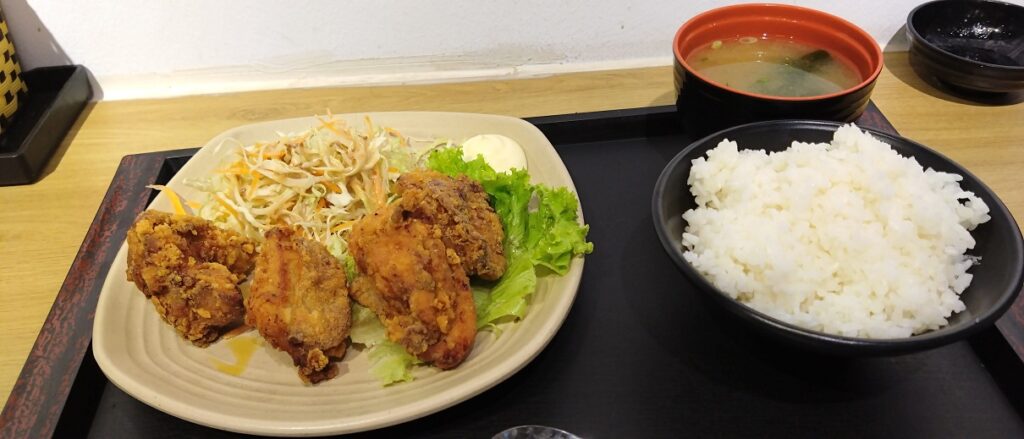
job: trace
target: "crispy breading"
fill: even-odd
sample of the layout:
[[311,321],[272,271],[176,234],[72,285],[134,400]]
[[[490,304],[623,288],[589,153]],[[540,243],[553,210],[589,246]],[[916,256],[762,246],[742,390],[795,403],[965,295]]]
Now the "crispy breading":
[[437,230],[419,221],[407,221],[402,218],[402,211],[396,204],[378,210],[356,224],[349,238],[349,248],[362,275],[353,284],[353,296],[360,303],[377,313],[386,329],[389,339],[403,345],[407,351],[425,361],[443,369],[453,368],[463,361],[472,348],[476,331],[475,307],[469,287],[468,277],[452,251],[446,248]]
[[465,176],[454,178],[432,171],[415,171],[404,174],[398,179],[395,190],[402,197],[398,202],[405,218],[418,220],[431,226],[435,233],[440,232],[440,236],[446,247],[453,250],[469,276],[478,276],[483,279],[494,280],[500,278],[506,269],[506,260],[503,247],[504,233],[500,220],[488,202],[488,196],[480,183]]
[[221,334],[242,323],[244,315],[241,295],[237,286],[253,268],[256,244],[239,234],[218,228],[211,222],[197,217],[153,211],[143,211],[127,234],[128,252],[127,277],[150,299],[163,319],[174,327],[182,337],[202,347],[218,339]]
[[244,316],[243,301],[237,287],[238,277],[228,271],[225,266],[215,263],[201,263],[184,269],[180,274],[181,284],[168,290],[166,294],[154,295],[149,298],[161,316],[179,332],[182,336],[198,346],[205,346],[215,341],[226,331],[241,324]]
[[290,354],[304,382],[316,383],[335,377],[339,369],[330,361],[344,356],[351,323],[351,312],[345,270],[339,261],[320,243],[303,237],[300,232],[290,228],[276,227],[265,233],[266,239],[256,260],[255,273],[245,305],[247,312],[246,321],[257,328],[262,336],[275,347]]

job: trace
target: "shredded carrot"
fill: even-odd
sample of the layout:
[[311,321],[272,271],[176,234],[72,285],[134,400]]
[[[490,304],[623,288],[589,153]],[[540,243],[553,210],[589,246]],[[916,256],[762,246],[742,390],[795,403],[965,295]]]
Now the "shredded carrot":
[[340,186],[335,183],[331,181],[326,180],[321,182],[329,191],[336,193],[341,193],[342,191]]
[[362,182],[360,180],[356,180],[351,183],[353,194],[358,198],[362,198],[365,193]]
[[213,197],[218,203],[234,217],[238,220],[242,221],[240,214],[228,203],[224,200],[220,194],[214,193]]
[[335,125],[333,120],[327,120],[317,117],[323,127],[327,129],[336,135],[342,135],[341,131],[337,129]]
[[214,172],[222,174],[238,175],[242,175],[247,174],[251,172],[249,168],[245,164],[243,161],[240,161],[227,168],[221,169]]
[[252,180],[249,189],[249,193],[250,195],[255,192],[256,189],[258,184],[262,177],[262,174],[254,170],[252,174]]
[[355,222],[356,221],[347,221],[334,226],[331,230],[331,232],[337,232],[339,231],[348,229],[352,227]]
[[282,149],[269,153],[265,152],[260,156],[264,159],[281,158],[282,158],[286,155],[286,151]]
[[351,137],[347,131],[347,130],[340,129],[336,126],[336,122],[338,122],[333,119],[333,115],[329,109],[327,111],[327,118],[325,119],[318,116],[316,117],[321,124],[321,126],[327,129],[337,136],[347,138],[345,139],[351,140]]
[[179,195],[173,190],[168,187],[161,185],[149,185],[146,187],[153,189],[159,190],[167,195],[176,213],[180,215],[185,215],[190,214],[185,208]]
[[[349,141],[349,142],[353,141],[353,138],[350,132],[346,129],[342,129],[336,133],[339,137]],[[341,124],[344,124],[343,120]],[[333,120],[332,123],[334,122]]]
[[215,171],[215,173],[229,175],[241,175],[248,174],[248,171],[243,171],[232,169],[223,169]]

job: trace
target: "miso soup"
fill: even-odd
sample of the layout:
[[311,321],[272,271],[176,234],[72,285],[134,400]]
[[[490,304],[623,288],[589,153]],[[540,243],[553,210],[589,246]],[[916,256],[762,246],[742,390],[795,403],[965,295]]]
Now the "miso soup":
[[766,38],[745,37],[736,39],[715,41],[692,52],[685,61],[703,76],[728,87],[758,94],[787,97],[807,97],[835,93],[854,86],[861,82],[858,72],[830,51],[782,38]]

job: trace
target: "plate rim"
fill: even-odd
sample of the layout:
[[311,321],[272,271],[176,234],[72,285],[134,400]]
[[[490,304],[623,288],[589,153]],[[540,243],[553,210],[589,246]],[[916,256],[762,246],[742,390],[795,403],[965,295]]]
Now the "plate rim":
[[[127,246],[123,241],[106,275],[98,300],[92,334],[94,359],[111,383],[140,402],[180,419],[213,428],[240,433],[292,436],[307,436],[351,433],[382,428],[414,420],[440,411],[472,398],[506,380],[531,362],[544,350],[560,329],[573,305],[581,282],[584,263],[583,257],[573,258],[569,272],[560,277],[567,280],[566,289],[557,292],[563,297],[551,304],[559,306],[554,315],[539,326],[542,332],[528,338],[522,350],[523,356],[499,362],[497,367],[484,371],[471,381],[467,389],[441,392],[427,399],[396,407],[383,414],[363,414],[353,419],[340,416],[326,418],[313,424],[290,426],[274,421],[264,421],[196,409],[184,402],[152,390],[134,376],[120,368],[109,356],[110,349],[117,349],[102,334],[108,323],[106,302],[113,293],[109,292],[122,274],[119,270],[126,258]],[[579,197],[568,170],[550,141],[537,127],[522,119],[508,116],[478,113],[428,111],[397,111],[393,112],[360,112],[335,114],[336,117],[369,117],[375,121],[389,116],[408,117],[443,117],[457,120],[466,118],[487,119],[524,128],[545,142],[538,147],[550,150],[559,160],[555,165],[557,174],[564,178],[566,187]],[[280,123],[315,123],[317,115],[256,122],[227,129],[213,137],[192,156],[209,155],[220,141],[242,132]],[[190,159],[168,185],[198,162]],[[165,195],[161,193],[145,209],[150,209]],[[578,208],[579,221],[585,224],[581,202]],[[440,373],[458,373],[457,369]]]

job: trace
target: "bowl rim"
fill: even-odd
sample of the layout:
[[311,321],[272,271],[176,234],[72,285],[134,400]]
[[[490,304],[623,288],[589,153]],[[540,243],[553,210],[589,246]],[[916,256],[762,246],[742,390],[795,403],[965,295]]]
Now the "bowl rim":
[[[695,15],[682,24],[677,30],[673,40],[673,51],[675,62],[683,68],[686,72],[695,76],[708,84],[733,93],[749,97],[773,101],[794,102],[811,102],[849,95],[873,84],[881,73],[884,62],[884,56],[880,47],[875,38],[853,23],[841,17],[819,10],[795,5],[774,3],[744,3],[713,8]],[[741,11],[766,7],[778,10],[796,10],[831,18],[843,24],[850,31],[874,43],[870,45],[871,57],[877,60],[877,64],[870,74],[864,80],[853,86],[833,93],[801,97],[795,97],[777,96],[744,91],[723,85],[701,74],[687,63],[680,50],[679,44],[687,27],[696,21],[709,15],[716,14],[731,10],[737,10]]]
[[971,0],[967,1],[959,0],[934,0],[921,4],[911,10],[908,14],[906,21],[906,28],[911,37],[911,43],[916,43],[927,47],[955,60],[981,68],[1002,70],[1010,72],[1024,72],[1024,66],[1010,66],[1002,64],[997,64],[974,60],[961,56],[937,46],[923,36],[913,24],[914,17],[922,9],[935,6],[939,4],[960,3],[982,3],[995,4],[1019,9],[1024,13],[1024,7],[1010,3],[994,0]]
[[[768,127],[828,127],[833,130],[847,123],[804,119],[785,119],[756,122],[727,128],[694,141],[674,156],[663,169],[656,182],[652,196],[652,213],[655,231],[666,252],[685,276],[695,283],[695,287],[708,293],[716,299],[727,304],[726,308],[741,318],[767,326],[775,335],[799,341],[826,344],[835,349],[847,349],[861,353],[899,353],[933,348],[959,340],[990,326],[1012,305],[1024,286],[1024,265],[1014,266],[1009,291],[1002,291],[996,305],[974,318],[972,322],[956,330],[947,325],[935,330],[908,337],[886,339],[843,336],[809,329],[777,319],[731,297],[716,287],[681,256],[683,252],[672,237],[668,236],[667,228],[660,219],[667,216],[661,200],[668,187],[666,182],[673,169],[699,146],[737,131]],[[998,196],[985,183],[956,162],[935,150],[905,137],[889,134],[875,129],[857,126],[863,130],[891,145],[893,141],[904,142],[911,146],[933,154],[945,161],[966,179],[971,179],[993,198],[995,204],[990,206],[990,216],[998,215],[1007,218],[1012,235],[1017,237],[1011,245],[1016,254],[1024,256],[1024,243],[1019,226],[1009,210]]]

